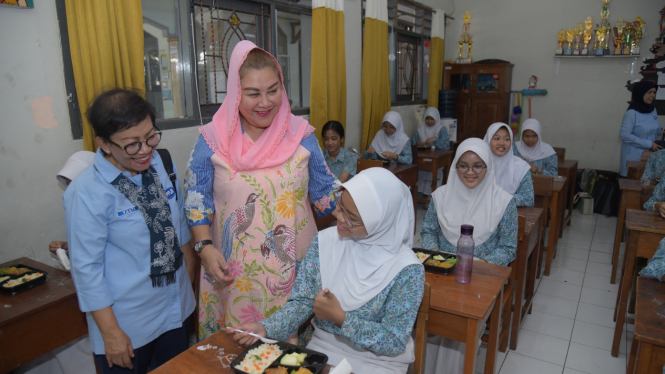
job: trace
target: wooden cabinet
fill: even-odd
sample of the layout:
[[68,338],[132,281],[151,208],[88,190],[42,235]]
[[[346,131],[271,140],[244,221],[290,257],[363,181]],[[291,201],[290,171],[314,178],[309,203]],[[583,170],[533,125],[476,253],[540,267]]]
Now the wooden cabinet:
[[458,143],[470,137],[476,137],[483,138],[488,128],[492,123],[499,122],[509,123],[510,107],[510,95],[513,63],[497,63],[495,64],[444,64],[443,89],[457,91],[456,100],[456,116],[458,129],[457,138]]

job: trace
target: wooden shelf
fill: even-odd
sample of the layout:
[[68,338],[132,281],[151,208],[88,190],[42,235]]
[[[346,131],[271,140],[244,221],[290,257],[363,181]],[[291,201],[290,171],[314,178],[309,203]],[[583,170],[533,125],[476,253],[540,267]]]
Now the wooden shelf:
[[568,58],[581,59],[588,58],[592,59],[607,58],[638,58],[642,56],[640,55],[605,55],[601,56],[593,55],[584,56],[578,55],[554,55],[554,58]]

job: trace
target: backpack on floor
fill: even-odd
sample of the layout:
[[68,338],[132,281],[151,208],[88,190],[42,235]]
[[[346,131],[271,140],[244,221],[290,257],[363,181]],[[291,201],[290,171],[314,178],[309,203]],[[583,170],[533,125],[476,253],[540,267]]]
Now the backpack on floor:
[[620,189],[618,181],[618,173],[609,171],[596,170],[597,176],[591,195],[594,199],[594,213],[602,214],[608,216],[617,216],[620,202]]

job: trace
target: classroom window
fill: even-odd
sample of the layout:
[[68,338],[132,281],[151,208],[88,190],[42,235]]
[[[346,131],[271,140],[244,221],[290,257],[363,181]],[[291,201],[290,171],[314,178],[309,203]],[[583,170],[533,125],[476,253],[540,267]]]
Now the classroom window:
[[[144,64],[146,95],[148,100],[156,109],[158,126],[163,129],[193,126],[209,122],[225,98],[229,59],[235,45],[242,40],[250,40],[276,57],[283,70],[285,86],[293,112],[297,114],[308,114],[311,65],[311,0],[302,0],[297,4],[287,1],[205,0],[142,0],[144,43]],[[82,137],[80,115],[87,108],[78,108],[70,54],[64,0],[56,0],[62,38],[66,88],[70,98],[70,114],[73,136],[77,139]]]

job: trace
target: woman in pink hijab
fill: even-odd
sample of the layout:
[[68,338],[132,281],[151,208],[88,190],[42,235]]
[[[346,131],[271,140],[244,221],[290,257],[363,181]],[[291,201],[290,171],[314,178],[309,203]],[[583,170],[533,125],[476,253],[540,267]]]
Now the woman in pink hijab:
[[247,40],[236,44],[230,59],[226,98],[210,123],[200,128],[201,133],[189,160],[185,206],[193,236],[195,250],[201,258],[202,266],[200,291],[199,338],[204,338],[224,327],[263,320],[285,304],[296,279],[296,266],[302,259],[317,231],[308,199],[314,203],[321,217],[332,213],[335,209],[334,189],[337,181],[326,165],[312,126],[304,119],[291,114],[280,68],[274,57]]

